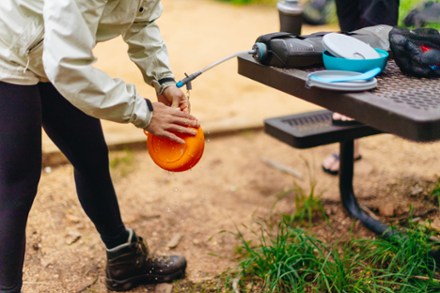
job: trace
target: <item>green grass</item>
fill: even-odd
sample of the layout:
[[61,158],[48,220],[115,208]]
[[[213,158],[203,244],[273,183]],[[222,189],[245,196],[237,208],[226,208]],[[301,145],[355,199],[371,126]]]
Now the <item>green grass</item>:
[[[398,234],[387,239],[379,238],[357,238],[354,233],[347,231],[347,237],[341,237],[334,243],[325,242],[311,232],[314,227],[325,224],[332,231],[330,222],[325,214],[323,205],[316,193],[316,184],[310,184],[310,191],[306,192],[295,184],[293,189],[279,193],[277,203],[283,199],[296,202],[292,213],[278,215],[265,221],[259,221],[257,231],[241,231],[237,228],[237,234],[241,243],[236,250],[239,260],[238,271],[233,279],[238,280],[240,292],[266,293],[319,292],[440,292],[440,278],[433,260],[429,255],[430,250],[438,249],[431,230],[415,223],[412,211],[408,220],[401,222],[401,228],[391,227],[395,230],[404,230],[403,234]],[[231,283],[225,282],[225,292],[238,292],[237,289],[232,290]],[[437,193],[440,183],[436,183],[431,194]]]
[[134,170],[135,166],[134,155],[132,151],[128,149],[124,149],[126,150],[118,151],[114,151],[110,153],[110,158],[109,164],[111,172],[116,178],[120,177],[124,177],[131,173]]
[[439,292],[440,288],[438,277],[434,272],[432,259],[428,257],[428,253],[431,248],[429,233],[420,228],[414,227],[408,231],[407,237],[397,237],[388,240],[380,239],[353,239],[346,243],[326,244],[304,230],[297,228],[293,228],[289,222],[281,221],[277,228],[276,236],[270,236],[273,232],[262,229],[259,243],[254,245],[252,241],[242,238],[242,249],[243,259],[240,263],[240,284],[242,288],[249,288],[245,292]]
[[420,5],[421,1],[419,0],[400,0],[399,11],[399,23],[402,23],[403,19],[408,13],[410,11],[419,5]]
[[319,199],[319,194],[318,196],[315,194],[316,190],[316,184],[312,183],[310,186],[310,190],[311,191],[307,192],[302,188],[298,185],[294,184],[293,188],[282,192],[277,195],[278,199],[276,204],[280,201],[284,199],[289,198],[295,203],[295,208],[292,213],[288,214],[282,216],[284,221],[289,222],[295,222],[301,225],[305,225],[310,226],[314,224],[317,220],[323,219],[327,219],[323,204]]
[[[282,222],[279,227],[279,233],[272,239],[267,237],[263,231],[260,244],[253,248],[252,243],[243,239],[243,246],[246,256],[240,264],[243,276],[248,278],[254,282],[254,288],[266,292],[302,292],[307,288],[316,289],[328,283],[330,288],[332,281],[327,278],[334,275],[335,266],[333,262],[328,261],[331,252],[326,249],[323,244],[313,237],[308,235],[302,230],[298,229],[294,229]],[[322,273],[321,277],[317,276]]]

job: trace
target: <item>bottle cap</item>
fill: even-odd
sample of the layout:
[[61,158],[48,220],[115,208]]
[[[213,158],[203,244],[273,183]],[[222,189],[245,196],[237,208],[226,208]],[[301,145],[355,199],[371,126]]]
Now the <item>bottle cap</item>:
[[279,1],[277,4],[277,9],[281,12],[285,14],[292,15],[298,15],[302,14],[303,9],[301,7],[298,2],[299,1],[290,1],[287,0],[283,1]]

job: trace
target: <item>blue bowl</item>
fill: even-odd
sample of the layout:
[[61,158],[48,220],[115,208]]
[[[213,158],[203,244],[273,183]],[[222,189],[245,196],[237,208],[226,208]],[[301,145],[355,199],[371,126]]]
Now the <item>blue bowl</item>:
[[323,59],[324,67],[329,70],[342,70],[360,72],[365,72],[370,70],[376,67],[380,68],[382,72],[386,66],[389,57],[389,53],[383,49],[375,48],[375,50],[379,53],[380,57],[372,59],[350,59],[339,57],[333,56],[330,52],[326,51],[323,52]]

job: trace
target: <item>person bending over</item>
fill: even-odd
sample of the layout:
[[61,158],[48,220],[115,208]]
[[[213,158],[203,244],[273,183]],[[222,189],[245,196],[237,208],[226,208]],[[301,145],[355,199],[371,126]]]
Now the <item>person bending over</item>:
[[[37,192],[42,164],[41,128],[45,131],[73,165],[77,194],[82,207],[95,226],[107,250],[106,285],[109,290],[121,291],[130,289],[140,284],[167,282],[184,276],[187,261],[181,256],[170,256],[158,258],[151,256],[143,238],[124,225],[109,170],[108,150],[100,123],[100,118],[121,123],[131,123],[136,127],[180,143],[184,141],[175,134],[195,135],[199,121],[189,113],[189,102],[181,90],[176,87],[174,77],[169,65],[167,50],[155,21],[163,11],[160,0],[145,0],[133,1],[67,0],[45,1],[0,0],[0,260],[0,293],[15,293],[21,291],[26,238],[25,232],[28,215]],[[146,83],[155,88],[158,101],[153,102],[140,96],[136,88],[120,79],[113,78],[93,66],[95,59],[92,50],[98,42],[109,40],[120,35],[128,45],[128,55],[140,70]]]

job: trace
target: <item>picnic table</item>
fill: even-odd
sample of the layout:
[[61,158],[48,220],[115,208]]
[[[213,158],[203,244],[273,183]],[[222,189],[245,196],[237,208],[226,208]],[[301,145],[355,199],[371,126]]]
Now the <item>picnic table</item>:
[[[368,228],[379,235],[388,236],[395,233],[387,225],[372,217],[359,207],[353,188],[353,178],[354,162],[353,158],[354,140],[361,137],[383,133],[390,133],[415,142],[424,142],[440,140],[440,80],[410,77],[402,74],[394,61],[390,60],[381,75],[376,77],[378,81],[378,86],[372,90],[358,92],[346,92],[322,89],[314,87],[309,88],[306,84],[308,73],[325,69],[316,67],[288,69],[266,66],[259,63],[249,54],[238,55],[238,73],[243,76],[327,109],[325,110],[269,118],[265,120],[265,132],[281,141],[297,148],[306,148],[338,142],[340,151],[339,189],[342,203],[349,215],[358,219]],[[331,119],[332,112],[338,112],[353,118],[362,124],[350,126],[336,126],[332,124]]]

